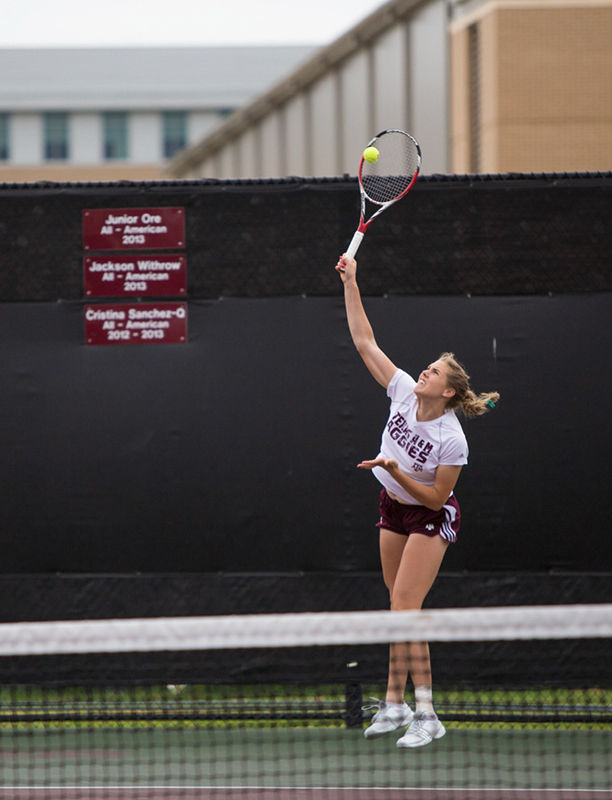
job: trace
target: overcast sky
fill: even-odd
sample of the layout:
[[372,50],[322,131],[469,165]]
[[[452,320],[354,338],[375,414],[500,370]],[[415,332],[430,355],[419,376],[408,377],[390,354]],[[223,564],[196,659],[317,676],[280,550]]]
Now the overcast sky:
[[117,46],[280,44],[325,44],[332,41],[386,2],[382,0],[1,0],[0,47]]

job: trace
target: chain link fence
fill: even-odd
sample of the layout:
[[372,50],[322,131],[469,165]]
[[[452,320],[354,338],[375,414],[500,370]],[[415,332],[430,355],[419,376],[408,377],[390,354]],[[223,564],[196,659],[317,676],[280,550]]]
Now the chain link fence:
[[[333,265],[347,246],[358,223],[359,202],[356,178],[309,179],[91,184],[0,185],[0,302],[78,300],[83,297],[83,249],[81,219],[82,209],[179,206],[185,208],[188,297],[193,300],[224,297],[333,296],[340,291]],[[610,269],[612,173],[589,174],[422,176],[407,197],[380,216],[369,229],[359,254],[361,291],[365,295],[518,295],[601,292],[612,290],[612,273]]]

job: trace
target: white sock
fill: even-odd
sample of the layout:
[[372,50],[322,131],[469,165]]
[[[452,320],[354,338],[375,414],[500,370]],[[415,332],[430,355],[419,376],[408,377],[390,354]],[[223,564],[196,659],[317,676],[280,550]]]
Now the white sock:
[[432,699],[432,686],[415,686],[416,713],[423,712],[429,714],[434,714]]
[[398,703],[393,702],[385,701],[385,705],[388,707],[392,707],[403,708],[405,705],[405,701]]

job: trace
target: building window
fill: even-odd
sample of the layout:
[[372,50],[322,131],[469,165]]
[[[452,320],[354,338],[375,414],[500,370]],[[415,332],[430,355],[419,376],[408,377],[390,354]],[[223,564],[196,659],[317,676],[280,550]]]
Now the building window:
[[108,112],[103,114],[103,151],[105,160],[119,160],[128,158],[128,115],[124,112]]
[[187,113],[179,111],[163,112],[163,154],[164,158],[170,158],[176,153],[186,147],[187,143]]
[[10,159],[9,136],[9,115],[6,113],[0,113],[0,161],[6,161]]
[[44,156],[46,160],[67,160],[69,156],[69,117],[67,113],[61,112],[44,113]]

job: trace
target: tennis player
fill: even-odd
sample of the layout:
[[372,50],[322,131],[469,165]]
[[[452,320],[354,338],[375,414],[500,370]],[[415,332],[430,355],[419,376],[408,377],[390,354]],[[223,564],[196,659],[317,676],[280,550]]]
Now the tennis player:
[[[468,461],[468,445],[455,409],[469,416],[481,415],[499,400],[498,392],[476,395],[470,387],[468,375],[451,353],[444,353],[424,369],[415,379],[397,367],[379,347],[363,307],[356,277],[356,261],[344,254],[336,266],[343,283],[348,326],[355,346],[373,377],[384,387],[391,402],[389,417],[382,436],[381,451],[375,459],[362,461],[357,467],[371,471],[383,486],[380,496],[380,553],[384,582],[390,593],[391,610],[420,609],[437,575],[448,546],[456,540],[460,525],[460,510],[454,490],[462,468]],[[428,644],[423,642],[391,643],[386,699],[372,707],[378,709],[364,733],[366,738],[375,738],[404,727],[410,726],[396,744],[401,748],[420,747],[442,737],[446,733],[433,708],[431,670]],[[416,705],[414,713],[404,699],[408,673],[413,683]]]

